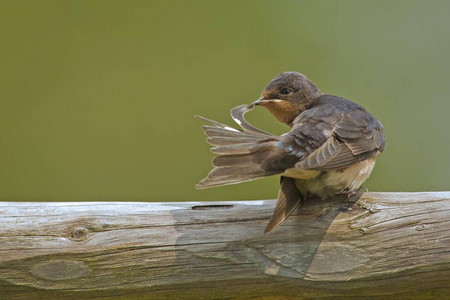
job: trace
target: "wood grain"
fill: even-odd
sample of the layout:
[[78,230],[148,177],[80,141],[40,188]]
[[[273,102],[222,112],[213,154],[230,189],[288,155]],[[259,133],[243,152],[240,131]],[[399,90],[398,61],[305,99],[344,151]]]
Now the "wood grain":
[[305,299],[320,298],[343,299],[364,297],[370,299],[450,299],[450,192],[427,193],[366,193],[355,198],[356,203],[342,198],[308,201],[278,229],[266,235],[262,234],[275,206],[275,200],[257,201],[151,203],[119,202],[37,203],[0,202],[0,295],[7,295],[7,299],[74,299],[107,297],[117,299],[210,299],[263,297],[267,299]]

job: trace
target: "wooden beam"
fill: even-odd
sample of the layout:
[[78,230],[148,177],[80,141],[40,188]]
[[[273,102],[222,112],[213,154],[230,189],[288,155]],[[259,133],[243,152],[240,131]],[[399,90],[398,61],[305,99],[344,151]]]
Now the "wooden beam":
[[275,200],[257,201],[151,203],[119,202],[35,203],[0,202],[0,295],[7,295],[7,299],[79,299],[91,297],[110,297],[116,299],[197,299],[259,297],[281,299],[371,297],[377,299],[445,299],[450,297],[450,192],[432,192],[428,193],[367,193],[358,196],[354,203],[342,198],[308,201],[278,229],[268,234],[262,234],[275,205]]

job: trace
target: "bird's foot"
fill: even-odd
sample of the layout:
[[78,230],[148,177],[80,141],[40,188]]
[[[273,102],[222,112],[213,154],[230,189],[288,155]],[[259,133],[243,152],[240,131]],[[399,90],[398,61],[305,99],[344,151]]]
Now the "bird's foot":
[[362,185],[358,188],[357,192],[360,192],[362,190],[360,189],[365,189],[365,192],[369,192],[368,188]]
[[365,186],[361,186],[356,190],[351,191],[347,194],[348,198],[349,199],[350,199],[360,193],[362,189],[365,189],[367,193],[369,191]]
[[362,194],[360,191],[362,190],[360,189],[365,189],[368,193],[368,189],[366,187],[362,186],[361,186],[356,190],[354,190],[347,193],[347,209],[345,210],[349,210],[353,209],[351,208],[358,200]]

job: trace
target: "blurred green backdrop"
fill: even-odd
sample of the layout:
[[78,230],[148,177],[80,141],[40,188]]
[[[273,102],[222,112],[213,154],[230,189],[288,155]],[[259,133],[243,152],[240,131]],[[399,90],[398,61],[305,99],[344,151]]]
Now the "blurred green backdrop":
[[[364,106],[385,124],[387,147],[366,185],[371,191],[421,191],[449,189],[450,151],[449,117],[450,65],[450,1],[117,1],[0,1],[0,88],[0,200],[21,201],[61,201],[106,200],[161,201],[263,199],[277,197],[278,177],[197,192],[192,186],[210,171],[211,154],[200,127],[203,123],[192,116],[198,114],[230,124],[229,109],[237,105],[254,101],[268,82],[280,72],[294,70],[304,73],[325,92],[348,98]],[[249,114],[248,120],[269,131],[282,134],[287,128],[279,124],[260,107]]]

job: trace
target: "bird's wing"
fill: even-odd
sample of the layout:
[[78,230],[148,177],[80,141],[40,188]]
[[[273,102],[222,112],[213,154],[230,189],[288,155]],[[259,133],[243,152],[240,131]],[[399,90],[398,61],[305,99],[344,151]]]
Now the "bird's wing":
[[334,106],[317,107],[304,114],[300,115],[293,129],[289,132],[280,136],[271,135],[247,123],[243,115],[254,106],[241,106],[232,110],[232,116],[244,131],[236,130],[225,124],[220,123],[200,117],[216,126],[203,126],[205,133],[208,137],[207,141],[215,147],[210,150],[214,153],[219,155],[213,159],[214,169],[195,187],[204,188],[233,184],[278,174],[289,176],[285,171],[293,168],[303,170],[305,177],[316,176],[318,171],[345,168],[357,162],[376,155],[384,149],[384,138],[382,126],[374,117],[355,104],[350,108],[337,113]]
[[[320,146],[315,149],[311,143],[315,140],[302,139],[297,132],[304,132],[308,124],[308,119],[302,121],[307,125],[301,124],[289,133],[297,138],[300,144],[306,144],[309,148],[309,154],[303,159],[296,163],[295,167],[305,170],[328,170],[345,168],[357,162],[374,156],[383,151],[385,143],[382,124],[361,107],[357,108],[343,114],[338,114],[331,116],[332,120],[328,119],[328,124],[322,133],[328,137]],[[319,123],[314,126],[320,125],[324,123]],[[302,147],[307,151],[307,147]],[[311,149],[314,149],[311,153]]]

